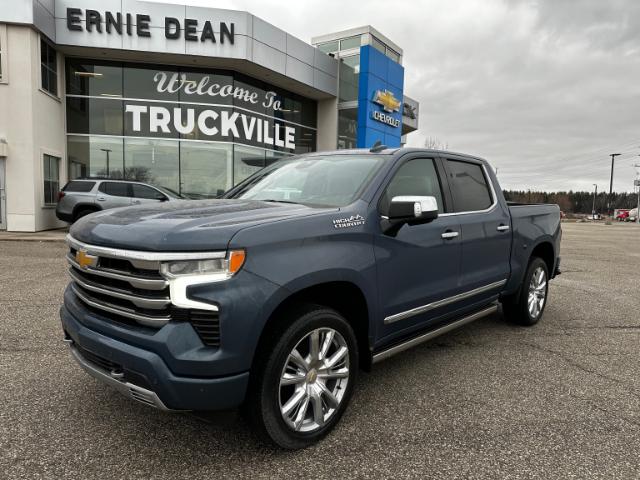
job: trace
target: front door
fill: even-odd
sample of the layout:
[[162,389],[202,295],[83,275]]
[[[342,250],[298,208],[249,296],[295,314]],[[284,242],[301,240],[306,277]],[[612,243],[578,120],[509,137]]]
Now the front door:
[[[379,233],[375,239],[379,300],[384,319],[377,336],[383,342],[417,329],[436,317],[447,313],[452,307],[448,305],[437,306],[439,301],[455,296],[458,285],[461,251],[460,225],[456,216],[441,216],[428,223],[416,225],[403,225],[395,235]],[[451,209],[446,200],[448,196],[444,194],[436,161],[431,158],[414,157],[404,161],[398,166],[378,204],[379,213],[384,216],[392,198],[398,196],[432,196],[437,199],[440,214],[447,212]]]
[[6,195],[5,184],[6,186],[5,177],[5,160],[3,157],[0,161],[0,230],[6,230]]

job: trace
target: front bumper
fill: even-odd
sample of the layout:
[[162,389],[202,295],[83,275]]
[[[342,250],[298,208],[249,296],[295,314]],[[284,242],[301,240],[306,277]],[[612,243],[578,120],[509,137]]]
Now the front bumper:
[[72,356],[87,373],[133,399],[144,404],[165,410],[218,410],[237,407],[243,402],[246,393],[249,377],[249,372],[213,378],[206,378],[177,375],[172,371],[158,354],[102,334],[87,327],[72,315],[64,305],[60,311],[66,341],[70,344]]

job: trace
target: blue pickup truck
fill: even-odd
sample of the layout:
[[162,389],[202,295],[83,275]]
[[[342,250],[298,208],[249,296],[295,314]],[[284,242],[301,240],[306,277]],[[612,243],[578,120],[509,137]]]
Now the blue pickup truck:
[[337,424],[352,395],[358,372],[408,348],[497,311],[500,304],[508,321],[528,326],[539,322],[547,301],[549,280],[559,273],[560,213],[557,205],[519,205],[506,203],[494,173],[486,161],[472,156],[424,149],[376,149],[313,153],[282,160],[259,171],[217,200],[171,202],[115,209],[89,215],[72,226],[68,239],[69,284],[60,313],[65,337],[73,357],[85,371],[137,401],[164,410],[212,410],[241,407],[263,437],[286,449],[302,448],[320,439]]

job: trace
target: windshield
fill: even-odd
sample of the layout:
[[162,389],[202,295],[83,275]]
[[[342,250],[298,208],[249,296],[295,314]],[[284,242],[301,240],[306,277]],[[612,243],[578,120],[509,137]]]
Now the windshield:
[[299,157],[289,160],[281,160],[272,166],[265,169],[249,179],[236,190],[230,193],[228,198],[297,203],[313,206],[329,206],[340,207],[348,205],[356,199],[382,165],[388,155],[356,155],[342,154],[322,156]]

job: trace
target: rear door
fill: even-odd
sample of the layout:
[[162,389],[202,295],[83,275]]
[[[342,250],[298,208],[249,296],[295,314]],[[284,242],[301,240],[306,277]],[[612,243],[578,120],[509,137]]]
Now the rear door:
[[[380,233],[375,236],[375,246],[379,299],[384,318],[382,327],[378,329],[378,336],[383,342],[412,329],[420,328],[434,318],[448,312],[452,305],[436,306],[435,302],[448,299],[456,293],[459,274],[461,247],[458,217],[444,215],[428,223],[416,225],[403,225],[395,235]],[[378,210],[381,216],[385,215],[392,198],[398,196],[435,196],[441,215],[450,210],[448,189],[443,184],[438,159],[421,156],[407,156],[400,160],[379,199]]]
[[132,184],[132,189],[133,197],[132,204],[136,205],[136,204],[159,203],[167,200],[167,196],[155,189],[149,186],[140,184]]
[[128,206],[131,205],[132,195],[131,184],[123,182],[105,181],[100,184],[98,188],[98,194],[96,198],[96,202],[100,207],[104,209]]
[[491,174],[482,162],[464,157],[445,156],[443,160],[453,201],[453,211],[451,215],[456,217],[460,225],[462,245],[460,273],[460,293],[466,296],[460,304],[469,304],[494,296],[500,289],[510,274],[511,228],[508,208],[498,197],[493,187]]

